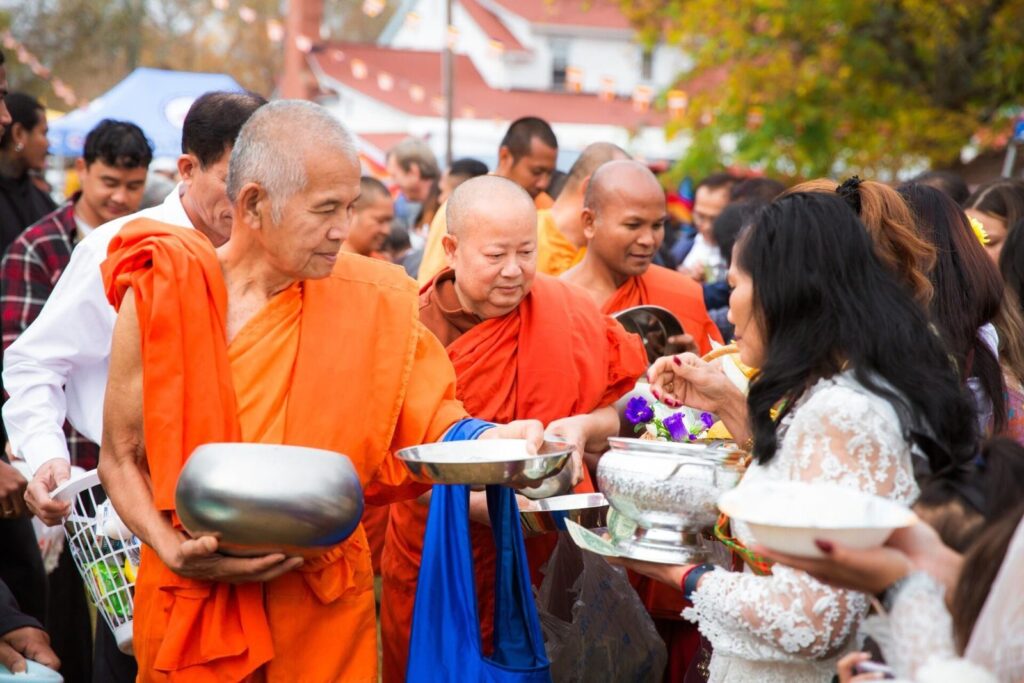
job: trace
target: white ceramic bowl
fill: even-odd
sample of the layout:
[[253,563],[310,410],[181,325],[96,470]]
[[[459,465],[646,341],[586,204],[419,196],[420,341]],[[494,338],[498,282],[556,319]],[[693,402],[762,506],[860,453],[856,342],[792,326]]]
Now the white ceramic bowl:
[[740,486],[723,494],[719,499],[718,508],[731,518],[746,524],[758,544],[776,551],[802,557],[823,557],[815,543],[817,539],[837,542],[851,548],[864,549],[882,545],[895,529],[910,526],[917,521],[916,515],[908,508],[890,500],[852,489],[828,484],[797,482],[759,482]]

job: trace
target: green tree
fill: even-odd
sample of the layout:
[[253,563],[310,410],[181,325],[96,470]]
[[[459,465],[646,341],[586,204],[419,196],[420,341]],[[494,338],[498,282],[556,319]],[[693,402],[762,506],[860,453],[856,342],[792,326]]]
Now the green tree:
[[763,167],[766,172],[793,178],[855,172],[885,178],[924,162],[940,168],[954,165],[962,148],[979,129],[1004,126],[1024,102],[1024,0],[685,0],[619,0],[644,41],[666,40],[685,49],[696,61],[693,70],[681,77],[680,86],[689,95],[686,111],[669,125],[672,130],[693,139],[684,165],[697,174],[728,162]]

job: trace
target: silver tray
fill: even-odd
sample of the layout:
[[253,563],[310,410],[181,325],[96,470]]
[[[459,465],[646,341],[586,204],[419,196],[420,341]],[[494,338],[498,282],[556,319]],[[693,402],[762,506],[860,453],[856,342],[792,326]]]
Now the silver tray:
[[497,484],[519,488],[532,486],[557,473],[566,465],[572,452],[571,444],[557,441],[545,441],[538,455],[527,454],[525,439],[486,439],[435,443],[401,449],[395,456],[404,462],[416,481],[434,484],[492,485]]
[[632,307],[618,312],[612,315],[628,332],[637,333],[642,339],[650,364],[661,357],[682,352],[682,347],[668,342],[670,338],[684,333],[681,324],[671,311],[661,307],[648,305]]
[[520,513],[523,526],[530,531],[540,533],[566,530],[565,520],[570,520],[586,528],[600,527],[605,525],[608,511],[608,502],[601,493],[583,493],[558,496],[530,502],[530,508],[521,508]]

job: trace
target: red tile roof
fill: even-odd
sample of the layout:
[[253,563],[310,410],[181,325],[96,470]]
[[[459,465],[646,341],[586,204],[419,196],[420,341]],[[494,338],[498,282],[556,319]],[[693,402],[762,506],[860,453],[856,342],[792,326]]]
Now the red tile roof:
[[[416,116],[433,117],[442,115],[441,56],[439,52],[393,49],[370,44],[338,43],[318,48],[310,57],[324,73],[340,83],[397,110]],[[554,123],[574,123],[619,126],[630,128],[664,124],[666,115],[656,111],[636,112],[630,100],[619,98],[604,102],[598,95],[534,91],[493,89],[484,80],[468,56],[456,54],[454,58],[456,118],[496,119],[506,121],[529,115],[539,116]],[[381,83],[392,86],[386,90]]]
[[490,0],[508,11],[518,15],[531,23],[567,26],[614,29],[630,29],[631,25],[619,8],[617,0]]
[[463,7],[477,25],[482,29],[489,39],[499,42],[505,50],[514,51],[525,51],[526,49],[517,39],[499,18],[489,9],[483,6],[476,0],[459,0]]

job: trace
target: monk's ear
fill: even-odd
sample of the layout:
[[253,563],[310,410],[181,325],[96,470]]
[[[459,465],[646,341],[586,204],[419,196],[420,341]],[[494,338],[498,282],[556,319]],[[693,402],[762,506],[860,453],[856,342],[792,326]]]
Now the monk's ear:
[[581,219],[583,227],[583,232],[585,237],[588,242],[593,239],[595,232],[595,219],[596,217],[594,211],[590,208],[585,207],[582,211],[581,215]]
[[197,159],[191,154],[186,153],[179,156],[177,161],[177,165],[179,176],[185,184],[190,184],[194,173],[199,164]]
[[455,253],[458,245],[458,238],[447,232],[442,238],[442,246],[449,266],[453,266],[454,264]]
[[244,225],[252,229],[262,229],[262,213],[263,203],[269,201],[263,188],[257,183],[248,183],[240,189],[236,203],[235,210],[239,213],[238,217]]
[[513,156],[509,148],[503,145],[499,149],[498,163],[496,170],[503,171],[508,171],[514,164]]

